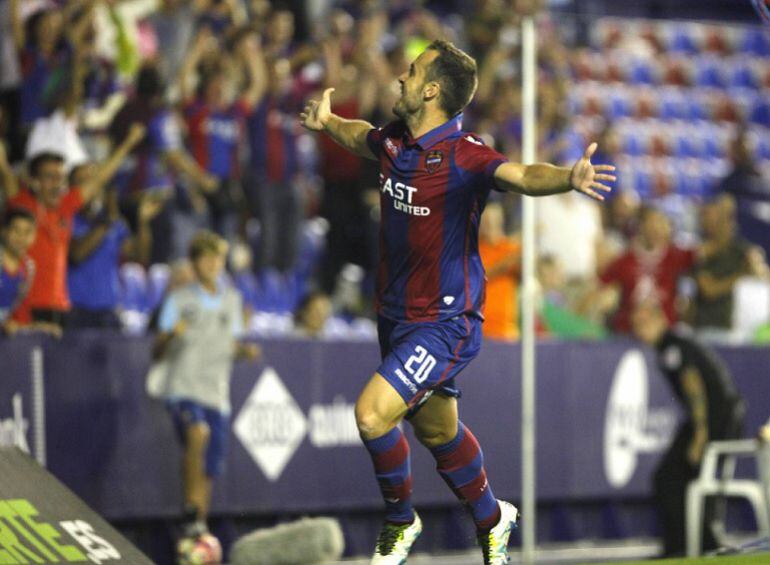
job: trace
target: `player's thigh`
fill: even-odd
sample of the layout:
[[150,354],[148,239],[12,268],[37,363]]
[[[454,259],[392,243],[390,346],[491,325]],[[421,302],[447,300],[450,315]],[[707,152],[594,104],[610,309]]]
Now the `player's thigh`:
[[439,393],[432,395],[408,421],[413,427],[417,439],[424,445],[428,447],[434,447],[448,443],[456,437],[458,429],[458,415],[457,398]]
[[402,397],[382,375],[375,373],[365,386],[356,403],[355,410],[356,419],[359,429],[366,440],[386,433],[402,419],[408,410],[408,406]]

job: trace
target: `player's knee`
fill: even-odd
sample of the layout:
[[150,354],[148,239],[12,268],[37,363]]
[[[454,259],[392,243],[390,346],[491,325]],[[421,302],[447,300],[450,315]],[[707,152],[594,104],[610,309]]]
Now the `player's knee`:
[[416,425],[414,428],[415,436],[421,444],[429,448],[437,447],[448,443],[453,440],[457,433],[457,429],[450,429],[436,426],[424,427],[418,428]]
[[384,435],[388,430],[388,424],[373,408],[358,402],[355,408],[356,423],[360,434],[363,439],[373,439]]

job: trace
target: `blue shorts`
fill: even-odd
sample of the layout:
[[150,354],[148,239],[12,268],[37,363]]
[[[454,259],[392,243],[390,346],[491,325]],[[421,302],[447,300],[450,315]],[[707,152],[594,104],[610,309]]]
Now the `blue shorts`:
[[401,396],[410,408],[407,417],[411,416],[434,392],[458,398],[461,394],[453,379],[478,355],[482,341],[481,320],[473,316],[461,315],[446,321],[401,323],[382,317],[378,317],[378,333],[382,362],[377,370]]
[[205,461],[206,474],[210,477],[215,477],[223,474],[229,430],[229,416],[211,408],[203,406],[194,401],[181,399],[167,401],[167,407],[173,419],[178,436],[184,445],[186,441],[187,429],[191,424],[206,423],[210,432],[208,445],[206,450]]

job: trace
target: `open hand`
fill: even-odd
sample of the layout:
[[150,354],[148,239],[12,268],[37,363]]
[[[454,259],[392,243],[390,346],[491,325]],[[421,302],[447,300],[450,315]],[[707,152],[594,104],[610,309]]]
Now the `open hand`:
[[304,110],[300,115],[301,123],[304,127],[312,131],[321,131],[325,128],[326,124],[331,116],[331,105],[330,100],[331,94],[336,89],[332,88],[327,88],[323,93],[322,97],[320,102],[315,100],[310,100]]
[[614,182],[617,176],[603,173],[615,171],[615,167],[610,165],[592,165],[590,159],[598,147],[597,143],[591,143],[586,150],[582,158],[577,161],[573,167],[570,176],[570,183],[573,189],[602,202],[606,198],[597,191],[609,192],[613,189],[609,186],[598,181],[605,181]]

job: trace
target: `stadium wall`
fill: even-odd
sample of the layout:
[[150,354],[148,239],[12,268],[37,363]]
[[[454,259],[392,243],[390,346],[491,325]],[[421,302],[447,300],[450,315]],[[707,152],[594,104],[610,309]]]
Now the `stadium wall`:
[[[0,381],[0,443],[16,443],[46,461],[49,470],[110,521],[124,523],[169,519],[178,516],[182,498],[178,482],[179,449],[163,404],[146,396],[144,379],[150,364],[150,339],[79,332],[56,341],[33,337],[0,343],[3,377]],[[218,516],[269,516],[314,513],[377,515],[381,503],[365,451],[357,437],[352,405],[365,379],[377,364],[379,351],[373,342],[263,341],[264,359],[259,365],[237,364],[232,381],[233,421],[225,476],[216,484],[213,511]],[[649,499],[651,474],[680,417],[670,391],[655,367],[651,352],[631,342],[618,341],[609,343],[541,342],[537,350],[538,500],[553,510],[544,520],[569,523],[562,510],[569,505],[579,508],[594,500],[604,503],[595,531],[543,527],[540,533],[557,532],[557,537],[607,536],[638,535],[634,505]],[[461,417],[482,441],[496,495],[516,501],[519,497],[520,350],[518,345],[489,342],[461,378]],[[724,347],[719,349],[749,404],[747,431],[755,430],[768,416],[770,348]],[[427,508],[455,508],[455,500],[435,474],[433,458],[416,446],[413,461],[416,505]],[[42,386],[34,381],[35,357],[42,352]]]

